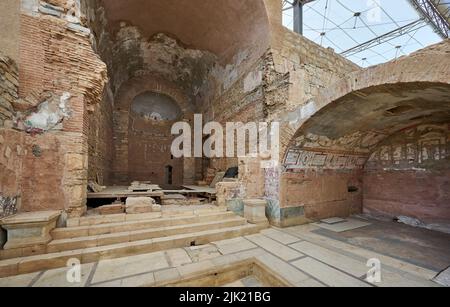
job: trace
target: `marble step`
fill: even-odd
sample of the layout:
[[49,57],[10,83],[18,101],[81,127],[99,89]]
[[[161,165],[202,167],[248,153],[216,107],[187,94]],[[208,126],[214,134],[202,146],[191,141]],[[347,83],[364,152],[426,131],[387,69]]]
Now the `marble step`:
[[66,267],[69,260],[77,259],[82,263],[90,263],[105,259],[111,259],[135,255],[150,253],[163,250],[186,247],[196,245],[202,245],[217,241],[224,240],[254,234],[267,227],[259,225],[246,224],[239,226],[217,229],[213,229],[197,232],[156,238],[90,248],[72,250],[54,253],[11,259],[0,261],[0,278],[52,269]]
[[185,216],[160,218],[134,221],[122,222],[85,226],[62,228],[58,228],[52,231],[51,235],[54,240],[68,239],[80,237],[94,236],[110,234],[124,232],[141,230],[153,228],[157,228],[181,225],[225,220],[237,216],[232,212],[217,212],[219,213]]
[[228,211],[226,207],[218,207],[214,208],[196,208],[192,209],[186,208],[166,210],[162,210],[162,212],[155,212],[136,214],[114,214],[102,215],[88,216],[76,218],[72,218],[67,220],[67,227],[89,226],[113,223],[129,222],[134,221],[154,219],[160,218],[179,217],[184,216],[205,215],[224,212]]
[[246,225],[246,220],[241,217],[235,216],[225,220],[214,221],[190,224],[192,223],[173,226],[169,226],[139,230],[123,232],[94,236],[81,237],[66,239],[54,240],[47,245],[47,253],[60,252],[70,250],[88,248],[123,243],[157,238],[190,233],[209,230],[210,229],[216,229]]

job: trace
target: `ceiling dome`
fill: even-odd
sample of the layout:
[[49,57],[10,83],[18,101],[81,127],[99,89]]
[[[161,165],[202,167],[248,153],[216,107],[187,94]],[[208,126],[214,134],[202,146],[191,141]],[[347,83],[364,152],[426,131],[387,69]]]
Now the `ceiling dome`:
[[120,23],[125,22],[131,25],[137,26],[147,39],[158,33],[164,33],[169,36],[173,36],[190,48],[210,51],[226,62],[231,60],[238,51],[251,47],[253,52],[264,52],[268,45],[269,23],[264,1],[260,0],[232,0],[220,1],[198,0],[108,0],[103,0],[102,5],[105,9],[111,32],[116,33],[120,28]]

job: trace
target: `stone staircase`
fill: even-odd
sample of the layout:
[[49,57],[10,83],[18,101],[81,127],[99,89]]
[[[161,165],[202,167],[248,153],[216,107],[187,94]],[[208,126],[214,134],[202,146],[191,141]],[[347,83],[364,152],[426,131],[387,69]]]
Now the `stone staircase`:
[[158,217],[141,215],[137,220],[128,220],[124,218],[117,222],[119,216],[101,216],[81,219],[75,224],[82,225],[56,229],[51,232],[53,240],[43,248],[24,252],[21,257],[17,257],[17,251],[0,250],[0,278],[51,269],[65,267],[69,259],[76,258],[82,263],[89,263],[104,259],[109,259],[154,252],[162,250],[206,244],[212,242],[257,233],[267,226],[248,224],[247,220],[232,213],[221,210],[214,210],[205,212],[188,212]]

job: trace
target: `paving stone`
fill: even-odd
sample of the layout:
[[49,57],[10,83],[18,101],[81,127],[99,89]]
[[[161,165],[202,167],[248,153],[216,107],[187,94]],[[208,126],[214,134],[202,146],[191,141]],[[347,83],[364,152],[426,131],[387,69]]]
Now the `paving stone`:
[[266,250],[276,255],[280,258],[286,261],[294,260],[303,256],[304,255],[278,242],[262,235],[258,234],[254,235],[248,236],[246,238]]
[[313,224],[321,228],[329,230],[334,232],[338,232],[338,233],[356,229],[364,227],[371,225],[370,223],[364,222],[354,219],[349,219],[345,221],[340,223],[335,224],[319,223],[317,223]]
[[198,262],[210,259],[216,258],[222,256],[218,249],[215,245],[209,244],[207,245],[191,247],[190,247],[186,249],[190,256],[193,262]]
[[370,268],[366,266],[365,262],[358,261],[352,258],[308,242],[304,241],[289,246],[303,253],[304,254],[335,267],[352,275],[358,278],[365,275]]
[[211,259],[212,263],[216,266],[230,265],[231,264],[239,261],[239,259],[236,255],[232,254],[228,254],[230,255],[223,255],[225,256],[218,257]]
[[369,287],[369,285],[364,282],[339,271],[329,266],[311,258],[305,258],[293,262],[292,264],[304,272],[312,276],[316,279],[329,286],[334,287]]
[[241,251],[252,249],[257,247],[257,246],[245,238],[241,237],[237,238],[226,240],[215,242],[212,243],[219,249],[220,253],[224,255],[229,254],[235,253]]
[[27,287],[30,285],[34,278],[36,278],[39,273],[40,272],[35,272],[37,273],[26,274],[8,277],[2,278],[0,278],[0,288],[5,287]]
[[266,268],[281,276],[293,285],[306,280],[310,278],[310,277],[298,270],[293,266],[286,262],[270,254],[266,253],[256,256],[257,260],[261,262]]
[[334,218],[324,219],[320,221],[323,223],[332,225],[333,224],[335,224],[345,222],[346,220],[341,218],[335,217]]
[[154,253],[135,256],[115,259],[107,260],[103,260],[99,262],[92,281],[93,284],[108,281],[114,279],[122,278],[137,274],[159,270],[169,267],[169,265],[165,257],[164,252],[158,252]]
[[321,283],[313,279],[309,279],[295,284],[296,287],[313,288],[322,287],[326,287]]
[[33,287],[84,287],[86,284],[92,270],[95,264],[90,264],[85,264],[81,265],[81,279],[79,283],[75,282],[76,283],[70,283],[67,278],[68,268],[55,269],[46,271],[34,284]]
[[145,273],[147,274],[143,274],[121,279],[94,285],[94,287],[111,287],[115,288],[122,287],[137,287],[150,286],[155,283],[154,274],[152,273]]
[[249,276],[241,280],[242,284],[246,287],[251,288],[263,287],[264,286],[262,282],[257,279],[257,278],[253,276]]
[[180,266],[184,264],[191,263],[192,261],[188,254],[187,253],[184,249],[172,249],[174,250],[170,250],[166,251],[166,254],[170,261],[170,265],[174,267]]
[[443,286],[448,287],[450,287],[450,267],[448,268],[439,274],[434,278],[434,281],[438,283]]
[[252,258],[256,258],[257,256],[269,254],[264,249],[260,248],[256,248],[250,250],[239,252],[232,255],[235,257],[239,260],[244,260]]
[[180,277],[180,273],[177,268],[171,268],[166,270],[158,271],[154,272],[154,276],[155,280],[156,283],[165,282],[179,279]]
[[283,244],[288,245],[299,241],[302,240],[298,238],[273,228],[269,228],[271,229],[266,229],[261,231],[261,235],[262,234],[266,236]]
[[435,287],[439,287],[440,285],[427,280],[418,278],[409,274],[402,275],[398,273],[394,273],[382,268],[381,273],[381,283],[373,283],[378,287]]
[[177,268],[182,278],[187,277],[188,277],[194,274],[201,273],[206,271],[213,270],[215,266],[214,265],[210,260],[205,260],[205,261],[189,264],[182,266],[181,266]]
[[223,287],[230,288],[241,288],[246,287],[242,281],[240,280],[236,281],[235,281],[231,283],[229,283],[223,286]]

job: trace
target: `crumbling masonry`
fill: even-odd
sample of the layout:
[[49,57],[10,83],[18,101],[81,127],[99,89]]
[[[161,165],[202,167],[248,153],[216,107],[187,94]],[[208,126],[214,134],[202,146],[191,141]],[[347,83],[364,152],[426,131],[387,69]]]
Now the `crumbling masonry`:
[[[450,224],[450,43],[446,41],[383,65],[362,69],[329,49],[325,49],[283,27],[281,23],[281,0],[222,0],[220,10],[214,9],[203,0],[190,0],[188,5],[180,6],[176,0],[45,0],[3,0],[0,6],[0,18],[9,26],[0,41],[0,215],[62,209],[64,218],[79,217],[86,213],[87,181],[95,181],[102,186],[127,185],[136,180],[163,184],[169,166],[173,185],[193,184],[211,177],[211,173],[239,167],[239,182],[218,184],[218,204],[242,213],[245,198],[258,198],[267,200],[266,214],[273,225],[282,226],[296,225],[332,216],[346,216],[363,212],[387,217],[408,216],[430,224]],[[280,165],[270,169],[260,169],[258,160],[232,158],[202,159],[194,158],[172,159],[170,149],[173,138],[169,130],[175,121],[192,122],[195,113],[203,114],[204,121],[232,122],[277,121],[282,125]],[[144,11],[152,16],[137,14]]]

